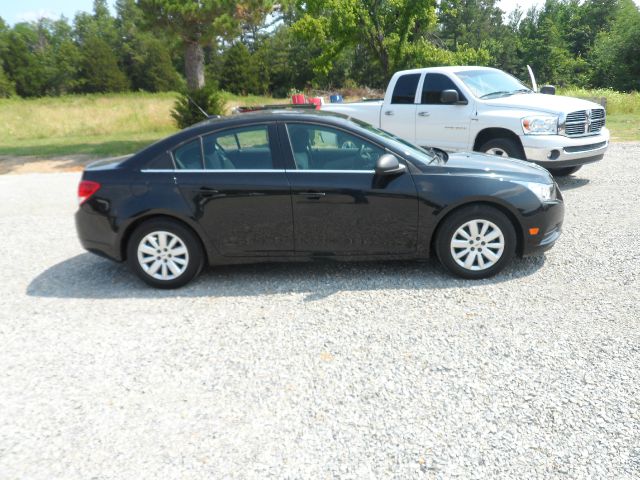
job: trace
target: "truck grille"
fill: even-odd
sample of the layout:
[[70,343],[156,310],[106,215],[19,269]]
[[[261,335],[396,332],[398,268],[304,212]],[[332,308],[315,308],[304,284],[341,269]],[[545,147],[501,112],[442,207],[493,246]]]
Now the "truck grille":
[[605,124],[605,109],[594,109],[592,110],[584,110],[572,112],[567,115],[565,122],[564,131],[565,135],[570,137],[594,135],[601,131]]

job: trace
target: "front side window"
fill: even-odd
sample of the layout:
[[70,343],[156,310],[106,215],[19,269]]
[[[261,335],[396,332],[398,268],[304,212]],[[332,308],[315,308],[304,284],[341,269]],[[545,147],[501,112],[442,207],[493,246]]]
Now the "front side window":
[[356,170],[361,171],[374,170],[378,158],[385,153],[384,149],[368,141],[339,129],[321,125],[288,123],[287,130],[297,170]]
[[421,101],[422,104],[441,104],[441,93],[445,90],[456,90],[459,96],[459,100],[463,101],[465,98],[460,90],[448,76],[438,73],[431,73],[426,75],[422,90]]
[[204,165],[207,170],[240,170],[273,169],[273,161],[267,125],[256,125],[226,130],[203,137]]
[[403,75],[398,78],[393,91],[391,103],[394,104],[413,104],[415,100],[415,96],[419,80],[420,80],[420,73],[410,74]]

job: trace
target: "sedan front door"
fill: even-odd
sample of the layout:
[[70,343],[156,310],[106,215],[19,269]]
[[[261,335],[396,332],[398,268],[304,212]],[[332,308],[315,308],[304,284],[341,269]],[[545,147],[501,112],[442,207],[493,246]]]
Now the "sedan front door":
[[292,189],[292,199],[296,253],[320,255],[344,255],[411,254],[416,252],[418,212],[418,203],[416,189],[409,171],[394,176],[382,178],[376,175],[374,170],[377,159],[386,152],[378,145],[348,131],[320,124],[290,122],[279,127],[284,150],[288,147],[294,169],[287,169],[287,176]]

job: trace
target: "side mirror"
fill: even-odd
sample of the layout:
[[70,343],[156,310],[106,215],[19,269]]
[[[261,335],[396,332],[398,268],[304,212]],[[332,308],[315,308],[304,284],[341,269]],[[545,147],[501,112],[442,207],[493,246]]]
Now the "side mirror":
[[450,90],[442,90],[440,98],[440,102],[444,104],[454,104],[458,102],[459,102],[459,96],[457,91],[453,89],[448,89]]
[[406,170],[406,166],[400,163],[398,159],[394,155],[390,154],[382,154],[378,159],[376,163],[375,170],[376,175],[384,176],[398,174],[403,172]]
[[540,93],[545,94],[551,95],[555,95],[556,91],[556,90],[555,86],[551,85],[545,85],[541,87],[540,92]]

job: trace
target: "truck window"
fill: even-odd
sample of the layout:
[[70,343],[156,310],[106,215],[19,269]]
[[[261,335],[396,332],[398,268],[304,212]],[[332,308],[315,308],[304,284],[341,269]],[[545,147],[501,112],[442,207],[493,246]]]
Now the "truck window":
[[441,92],[444,90],[456,90],[458,93],[460,101],[465,100],[464,96],[460,90],[453,82],[450,78],[443,74],[437,73],[430,73],[426,75],[422,90],[421,101],[422,104],[441,104],[440,99]]
[[414,74],[407,74],[399,77],[394,88],[391,101],[392,104],[414,104],[415,95],[420,77],[419,73]]

